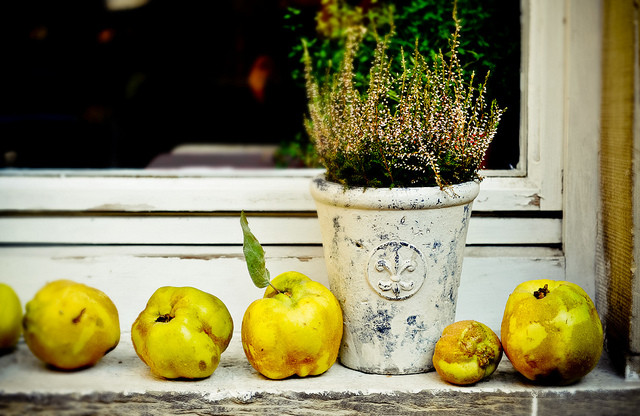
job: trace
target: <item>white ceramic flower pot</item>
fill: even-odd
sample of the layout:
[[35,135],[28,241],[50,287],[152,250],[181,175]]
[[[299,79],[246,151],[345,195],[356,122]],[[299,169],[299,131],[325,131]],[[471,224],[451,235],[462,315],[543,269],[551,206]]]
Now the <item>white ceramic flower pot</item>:
[[345,189],[342,185],[326,181],[322,175],[312,180],[311,193],[316,202],[330,286],[342,306],[344,317],[344,333],[340,353],[340,362],[347,367],[368,373],[389,374],[409,374],[433,370],[432,359],[435,345],[445,327],[454,322],[457,297],[467,231],[473,201],[479,192],[479,182],[467,182],[443,191],[438,188],[398,188],[394,189],[356,188]]

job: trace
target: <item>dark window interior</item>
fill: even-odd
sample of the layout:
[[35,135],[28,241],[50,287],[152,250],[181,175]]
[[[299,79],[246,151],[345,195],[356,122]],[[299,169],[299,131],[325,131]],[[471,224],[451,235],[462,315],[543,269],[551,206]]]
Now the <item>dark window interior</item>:
[[[103,0],[21,0],[3,3],[0,7],[0,46],[3,55],[0,66],[0,154],[3,167],[50,168],[145,168],[158,156],[183,143],[264,144],[278,145],[291,141],[302,131],[302,121],[306,106],[305,91],[289,77],[293,68],[300,63],[288,56],[296,40],[285,27],[283,18],[288,6],[298,7],[311,16],[321,7],[320,0],[151,0],[144,6],[128,10],[108,11]],[[510,142],[493,153],[489,167],[508,168],[518,161],[519,79],[516,74],[512,101],[501,105],[510,107],[496,142]],[[517,30],[519,7],[510,12]],[[519,66],[519,49],[514,59]]]

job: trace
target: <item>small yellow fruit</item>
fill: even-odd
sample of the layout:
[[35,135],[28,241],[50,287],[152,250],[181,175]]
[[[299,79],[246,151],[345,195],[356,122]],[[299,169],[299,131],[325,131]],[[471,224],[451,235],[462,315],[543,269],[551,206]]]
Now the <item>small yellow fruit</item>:
[[25,341],[35,356],[46,363],[58,368],[69,370],[87,367],[95,364],[107,353],[116,347],[120,338],[119,313],[109,297],[99,290],[86,285],[68,280],[57,280],[45,285],[26,306],[26,311],[23,321]]
[[505,309],[501,327],[502,342],[505,353],[516,370],[529,379],[550,384],[569,384],[577,381],[591,371],[596,365],[601,355],[603,346],[603,332],[600,320],[594,305],[585,291],[576,284],[565,281],[541,280],[530,280],[517,286],[509,297]]
[[433,359],[434,367],[442,379],[451,383],[461,385],[473,384],[490,375],[495,371],[502,357],[502,349],[500,341],[496,334],[487,326],[474,320],[466,320],[456,322],[446,327],[440,339],[436,344]]
[[[343,329],[342,310],[335,296],[323,285],[298,272],[286,272],[277,276],[266,290],[263,298],[252,302],[244,314],[241,331],[243,348],[248,361],[261,374],[272,379],[282,379],[296,374],[302,377],[321,374],[328,370],[336,361],[341,341]],[[275,293],[274,287],[281,293]]]
[[215,296],[192,287],[161,287],[154,292],[144,309],[132,325],[132,341],[136,352],[140,359],[149,366],[153,373],[168,379],[187,378],[193,379],[209,377],[218,366],[221,355],[227,348],[233,334],[233,323],[231,315],[222,301]]
[[22,332],[22,307],[19,299],[13,288],[6,284],[0,282],[0,350],[11,349],[16,345]]

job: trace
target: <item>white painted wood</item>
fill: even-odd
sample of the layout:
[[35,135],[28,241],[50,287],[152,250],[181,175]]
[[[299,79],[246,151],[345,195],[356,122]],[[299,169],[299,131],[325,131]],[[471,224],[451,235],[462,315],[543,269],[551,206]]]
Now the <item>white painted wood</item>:
[[564,138],[564,154],[565,158],[564,185],[563,246],[566,257],[566,269],[567,279],[581,286],[597,304],[602,304],[606,299],[596,299],[596,267],[600,204],[599,164],[600,122],[602,75],[601,66],[602,20],[600,0],[585,0],[578,2],[569,2],[568,7],[567,48],[568,62],[565,68],[566,90],[565,110],[567,119]]
[[526,69],[524,80],[526,95],[526,104],[522,109],[525,113],[525,122],[527,149],[527,178],[539,188],[540,206],[542,210],[562,210],[562,141],[564,125],[564,67],[566,63],[565,44],[565,0],[544,0],[528,1],[524,0],[523,5],[524,18],[528,27],[525,63]]
[[[309,181],[320,171],[316,170],[288,170],[296,175],[284,176],[284,172],[278,171],[279,175],[272,175],[272,170],[261,173],[255,171],[237,170],[235,176],[224,172],[214,175],[195,177],[181,177],[159,176],[155,177],[123,176],[85,176],[79,173],[57,174],[45,174],[30,170],[23,175],[8,174],[0,170],[0,212],[5,211],[156,212],[187,212],[250,211],[315,211],[315,204],[309,193]],[[547,196],[542,194],[538,187],[525,178],[486,177],[481,184],[481,189],[473,207],[475,211],[540,211]]]
[[[224,216],[50,216],[0,216],[0,243],[7,244],[27,243],[66,244],[242,244],[242,236],[238,214]],[[470,222],[467,240],[467,244],[511,244],[561,244],[562,220],[553,218],[525,218],[473,217]],[[262,244],[322,244],[318,219],[314,216],[248,216],[251,228]]]
[[553,218],[512,218],[490,217],[472,217],[469,226],[467,244],[485,244],[492,245],[505,244],[520,245],[537,244],[552,245],[561,243],[562,220]]
[[308,192],[310,176],[295,177],[263,176],[253,171],[251,176],[169,177],[137,177],[133,176],[111,177],[89,176],[0,176],[0,210],[36,211],[147,212],[169,211],[200,212],[229,211],[308,211],[316,208]]
[[[15,289],[24,306],[47,281],[64,278],[84,283],[104,291],[115,303],[119,311],[122,330],[127,331],[154,291],[161,286],[192,286],[214,294],[226,304],[231,313],[238,332],[244,311],[252,301],[262,296],[263,290],[254,287],[248,274],[240,246],[42,246],[38,247],[0,247],[0,281],[7,283]],[[507,296],[522,281],[539,278],[564,279],[564,260],[559,251],[541,248],[518,249],[514,248],[476,248],[468,249],[465,254],[456,319],[476,319],[489,326],[498,333]],[[287,247],[265,247],[268,268],[273,276],[289,270],[298,271],[328,286],[328,282],[322,248],[318,246],[305,246]]]

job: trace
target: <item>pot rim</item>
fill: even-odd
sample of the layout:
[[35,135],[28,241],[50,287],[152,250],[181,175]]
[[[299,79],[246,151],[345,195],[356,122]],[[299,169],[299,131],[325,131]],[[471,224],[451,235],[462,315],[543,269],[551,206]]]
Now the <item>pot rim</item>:
[[372,188],[354,187],[346,188],[341,184],[333,182],[327,180],[324,174],[320,174],[311,181],[310,187],[311,195],[317,203],[342,207],[376,210],[407,210],[434,209],[462,205],[470,203],[477,197],[480,187],[480,182],[476,180],[453,185],[442,190],[438,186],[428,187],[386,188]]

